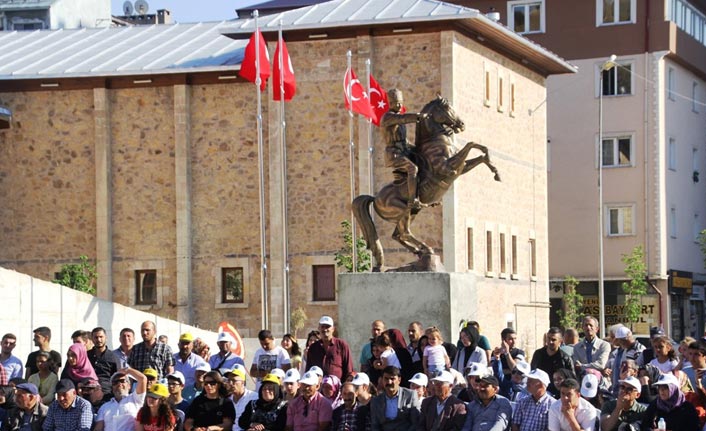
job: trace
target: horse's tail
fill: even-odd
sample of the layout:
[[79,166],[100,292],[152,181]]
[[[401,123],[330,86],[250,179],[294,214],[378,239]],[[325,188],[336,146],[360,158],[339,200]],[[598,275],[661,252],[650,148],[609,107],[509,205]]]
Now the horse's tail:
[[360,195],[353,200],[352,207],[353,213],[358,223],[362,230],[364,238],[367,244],[367,248],[371,250],[378,238],[377,232],[370,213],[370,204],[374,201],[374,197],[369,195]]

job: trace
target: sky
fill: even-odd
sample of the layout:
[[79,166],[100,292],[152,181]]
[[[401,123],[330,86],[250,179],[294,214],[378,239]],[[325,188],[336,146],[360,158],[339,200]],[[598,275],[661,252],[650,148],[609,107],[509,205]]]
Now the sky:
[[[190,22],[219,21],[237,18],[234,10],[254,4],[262,3],[266,0],[146,0],[149,6],[148,13],[155,13],[159,9],[166,9],[170,11],[174,21],[183,23]],[[123,15],[123,5],[126,0],[111,0],[111,11],[113,15]],[[135,0],[129,0],[134,5]]]

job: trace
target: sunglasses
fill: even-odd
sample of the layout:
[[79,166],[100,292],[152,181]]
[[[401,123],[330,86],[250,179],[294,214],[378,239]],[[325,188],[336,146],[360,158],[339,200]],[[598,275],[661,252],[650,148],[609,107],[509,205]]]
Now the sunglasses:
[[206,381],[204,379],[204,385],[213,386],[217,385],[218,384],[217,382],[212,380]]
[[112,382],[112,385],[124,384],[128,382],[127,381],[126,379],[117,379]]

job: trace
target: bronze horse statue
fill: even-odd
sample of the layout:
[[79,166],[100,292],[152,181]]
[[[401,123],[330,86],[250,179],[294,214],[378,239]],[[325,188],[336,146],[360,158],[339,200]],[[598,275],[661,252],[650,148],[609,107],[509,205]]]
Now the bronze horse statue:
[[[443,196],[458,177],[468,172],[480,164],[485,164],[495,175],[495,180],[500,181],[499,173],[490,160],[487,147],[470,141],[457,154],[452,154],[452,135],[464,130],[464,122],[457,117],[453,108],[444,97],[438,96],[423,108],[416,126],[415,141],[411,156],[418,164],[418,196],[423,208],[440,204]],[[384,266],[384,253],[369,208],[371,202],[376,212],[382,219],[396,224],[392,237],[421,259],[424,255],[434,255],[433,249],[412,234],[410,228],[412,222],[421,209],[407,206],[410,198],[406,182],[391,182],[382,187],[376,196],[362,195],[355,198],[352,205],[354,215],[361,229],[368,248],[373,254],[375,261],[373,272],[380,272]],[[472,149],[478,149],[483,153],[475,158],[465,160]]]

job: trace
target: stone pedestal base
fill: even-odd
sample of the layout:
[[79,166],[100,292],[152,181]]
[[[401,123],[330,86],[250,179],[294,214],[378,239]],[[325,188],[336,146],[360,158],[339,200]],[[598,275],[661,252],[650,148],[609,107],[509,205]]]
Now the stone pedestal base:
[[398,328],[406,335],[409,322],[420,321],[425,327],[434,325],[441,328],[444,339],[454,343],[457,339],[460,320],[479,315],[476,275],[467,273],[433,273],[429,272],[405,273],[396,273],[373,273],[343,274],[339,275],[338,305],[339,309],[337,327],[340,336],[349,342],[357,369],[360,349],[369,340],[371,322],[377,319],[383,319],[388,328]]

